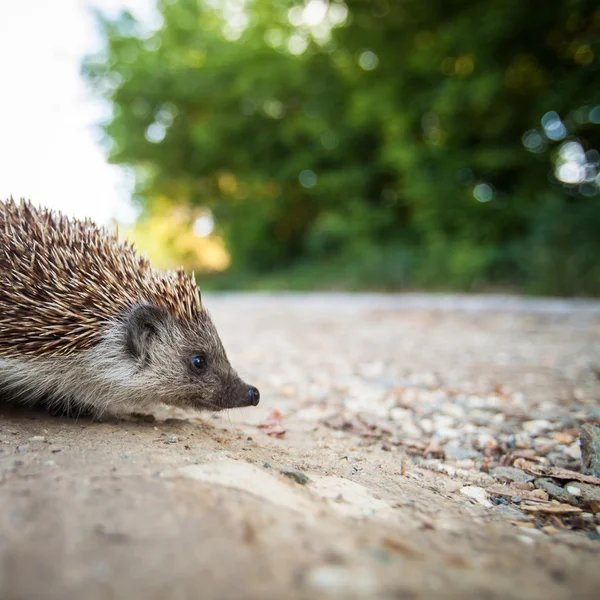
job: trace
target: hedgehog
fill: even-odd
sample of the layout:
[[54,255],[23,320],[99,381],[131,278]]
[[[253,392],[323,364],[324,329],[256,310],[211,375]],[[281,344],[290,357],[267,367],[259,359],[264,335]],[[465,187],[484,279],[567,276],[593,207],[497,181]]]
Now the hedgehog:
[[91,414],[148,412],[159,403],[186,408],[217,410],[257,405],[260,397],[258,389],[245,383],[231,366],[217,331],[203,303],[193,275],[189,276],[182,270],[159,272],[128,243],[90,220],[71,219],[60,213],[35,206],[29,201],[16,202],[12,199],[0,202],[0,394],[2,398],[35,404],[42,403],[54,411]]

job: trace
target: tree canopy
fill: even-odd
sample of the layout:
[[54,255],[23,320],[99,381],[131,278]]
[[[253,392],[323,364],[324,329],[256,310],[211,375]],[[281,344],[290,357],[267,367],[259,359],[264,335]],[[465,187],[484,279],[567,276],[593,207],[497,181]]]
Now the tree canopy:
[[210,210],[231,257],[231,273],[255,279],[270,273],[290,273],[272,281],[293,286],[293,273],[306,273],[305,285],[368,288],[511,289],[554,294],[600,294],[600,153],[600,8],[592,0],[557,0],[544,5],[516,0],[306,0],[159,0],[160,26],[148,32],[127,12],[114,21],[99,16],[106,43],[103,54],[87,57],[82,71],[96,90],[112,103],[112,116],[104,126],[110,161],[133,168],[136,180],[136,197],[147,219],[170,205]]

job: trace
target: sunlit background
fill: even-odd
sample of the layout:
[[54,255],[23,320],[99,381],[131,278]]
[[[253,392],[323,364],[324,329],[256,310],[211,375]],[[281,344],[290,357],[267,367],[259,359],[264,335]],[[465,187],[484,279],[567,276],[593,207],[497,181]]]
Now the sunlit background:
[[119,169],[108,165],[105,153],[99,145],[98,123],[106,116],[108,108],[105,102],[90,93],[80,75],[81,63],[85,55],[102,48],[102,40],[92,15],[93,8],[100,8],[108,15],[117,16],[122,9],[129,9],[141,20],[151,26],[154,13],[151,2],[143,0],[61,0],[55,3],[44,0],[19,0],[19,2],[0,2],[0,86],[2,90],[0,102],[0,197],[25,197],[76,216],[90,216],[102,223],[108,223],[113,216],[129,222],[136,217],[129,201],[132,184]]
[[423,1],[291,0],[22,0],[0,3],[0,197],[25,197],[75,216],[90,216],[102,224],[116,223],[161,267],[180,265],[207,274],[207,285],[223,287],[379,289],[493,290],[572,295],[600,295],[600,117],[599,56],[600,8],[586,0],[555,2],[541,11],[533,4],[495,0],[485,3]]

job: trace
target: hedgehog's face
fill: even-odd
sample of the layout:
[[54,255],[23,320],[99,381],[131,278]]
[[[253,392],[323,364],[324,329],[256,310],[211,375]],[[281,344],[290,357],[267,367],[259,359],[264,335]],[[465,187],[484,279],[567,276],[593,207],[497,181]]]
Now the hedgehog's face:
[[131,312],[126,323],[125,346],[128,357],[134,364],[143,384],[148,386],[148,392],[156,395],[169,404],[213,410],[258,405],[259,393],[256,388],[243,382],[231,366],[216,330],[208,314],[204,312],[198,322],[180,322],[165,311],[151,306],[139,306]]

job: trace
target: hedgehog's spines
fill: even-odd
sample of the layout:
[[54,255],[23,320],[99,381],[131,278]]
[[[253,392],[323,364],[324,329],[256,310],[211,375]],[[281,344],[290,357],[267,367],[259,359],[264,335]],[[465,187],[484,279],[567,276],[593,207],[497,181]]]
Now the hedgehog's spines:
[[[18,204],[12,197],[6,201],[0,201],[0,357],[16,353],[34,356],[49,356],[71,354],[94,346],[100,339],[103,333],[121,314],[142,301],[166,309],[176,318],[184,320],[197,320],[202,318],[203,309],[195,282],[180,269],[176,272],[163,274],[154,270],[146,258],[136,254],[133,244],[120,241],[115,233],[96,226],[89,218],[82,221],[39,207],[22,198]],[[36,335],[22,335],[24,324]]]

